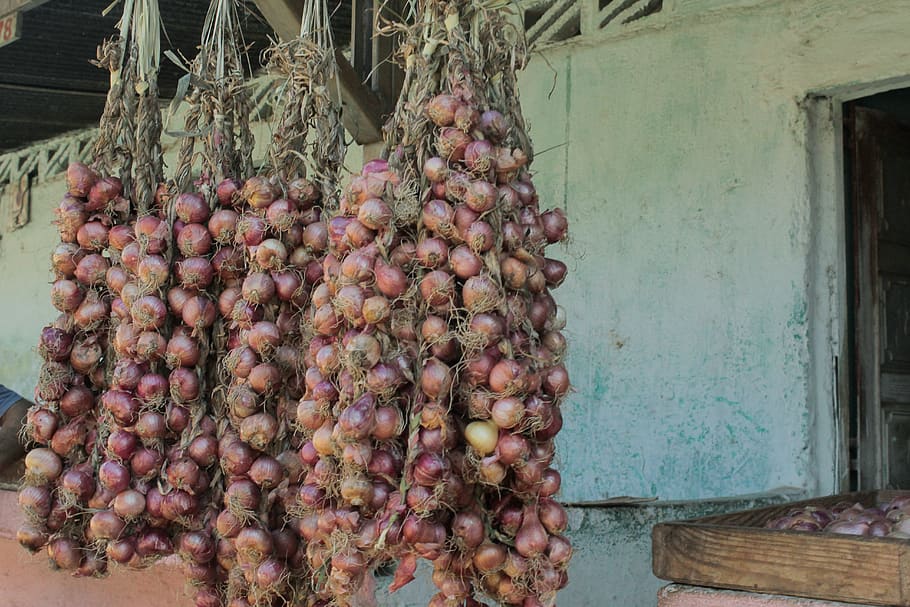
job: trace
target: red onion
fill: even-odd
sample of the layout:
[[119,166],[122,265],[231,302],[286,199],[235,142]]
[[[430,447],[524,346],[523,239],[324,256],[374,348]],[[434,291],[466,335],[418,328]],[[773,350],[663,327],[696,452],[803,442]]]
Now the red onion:
[[234,541],[239,556],[242,556],[247,562],[254,563],[259,563],[271,556],[274,550],[274,543],[271,534],[267,531],[258,527],[247,527],[240,531]]
[[136,300],[131,307],[132,322],[138,330],[152,330],[161,328],[165,321],[167,314],[167,307],[161,299],[153,295],[146,295]]
[[274,283],[269,275],[263,272],[253,272],[243,281],[242,290],[243,298],[248,302],[255,304],[268,304],[274,296],[276,291]]
[[134,227],[135,236],[137,241],[137,245],[144,247],[145,252],[151,254],[158,254],[163,252],[167,245],[170,230],[165,222],[155,216],[147,215],[136,220]]
[[284,301],[297,301],[302,304],[306,304],[304,299],[301,303],[298,299],[301,295],[302,278],[296,273],[291,271],[285,271],[272,274],[272,278],[275,285],[277,295],[279,300]]
[[82,561],[82,552],[79,546],[74,540],[64,537],[59,537],[50,541],[47,546],[48,554],[51,560],[56,567],[65,570],[74,570],[78,568]]
[[123,464],[113,460],[105,460],[98,469],[98,480],[102,487],[114,493],[119,493],[127,489],[131,480],[129,470]]
[[172,369],[168,379],[170,387],[170,395],[179,403],[185,403],[194,401],[199,397],[200,389],[200,383],[199,378],[194,369],[183,367]]
[[431,399],[435,399],[447,396],[452,386],[453,377],[451,369],[443,362],[435,358],[430,358],[425,364],[421,372],[420,381],[422,391]]
[[101,400],[102,406],[111,413],[117,423],[123,426],[132,426],[138,418],[139,403],[130,393],[119,390],[110,390],[102,395]]
[[436,144],[436,150],[439,155],[451,162],[456,162],[463,159],[468,145],[472,141],[471,137],[458,128],[446,127],[441,129],[437,137]]
[[302,238],[303,244],[316,254],[326,250],[328,245],[329,235],[326,223],[320,222],[311,223],[304,228]]
[[182,312],[182,319],[185,324],[197,331],[210,327],[214,324],[217,316],[217,310],[214,304],[207,297],[201,296],[194,296],[185,302]]
[[367,228],[371,230],[380,230],[388,227],[393,217],[393,212],[389,204],[380,198],[371,198],[364,201],[360,206],[357,216],[360,223]]
[[110,247],[118,251],[122,251],[135,240],[133,229],[127,225],[115,225],[110,228],[108,232],[108,242]]
[[565,395],[570,388],[568,374],[564,366],[560,365],[555,365],[547,370],[543,383],[544,392],[551,397],[560,397]]
[[100,251],[108,246],[108,229],[104,224],[99,221],[92,221],[84,224],[79,228],[76,235],[76,239],[79,245],[84,249],[91,251]]
[[168,366],[173,368],[179,366],[190,367],[194,367],[198,364],[200,357],[200,349],[197,340],[189,336],[183,335],[173,335],[167,344],[166,355],[166,359]]
[[281,465],[276,459],[266,455],[262,455],[253,462],[248,474],[251,480],[263,489],[267,490],[277,487],[284,477],[284,471]]
[[143,494],[135,490],[128,489],[118,494],[114,499],[112,505],[112,509],[118,516],[127,521],[135,519],[143,514],[146,508],[146,499]]
[[284,267],[288,259],[288,251],[284,244],[279,240],[272,238],[263,240],[255,250],[254,258],[259,266],[265,269],[278,270]]
[[174,203],[174,210],[177,217],[186,224],[195,223],[203,223],[209,218],[209,206],[200,194],[187,192],[179,194]]
[[221,466],[225,473],[229,475],[236,476],[246,474],[249,470],[254,460],[254,453],[250,446],[240,440],[236,440],[223,449],[220,456]]
[[251,348],[262,356],[270,356],[281,342],[281,334],[276,324],[265,321],[261,321],[254,324],[250,330],[248,336],[248,342]]
[[156,373],[146,373],[140,379],[135,390],[138,397],[142,400],[148,403],[154,403],[162,401],[168,395],[169,389],[169,384],[168,379],[161,375]]
[[186,457],[168,462],[166,472],[166,478],[172,487],[185,490],[191,492],[194,485],[196,485],[201,473],[199,466],[193,459]]
[[96,253],[87,255],[79,261],[74,272],[76,279],[83,284],[88,285],[103,283],[110,265],[109,260]]
[[43,329],[39,339],[38,352],[44,359],[58,362],[62,362],[68,360],[73,347],[73,334],[56,327],[48,326]]
[[107,443],[107,450],[110,455],[124,461],[130,459],[134,452],[138,444],[136,437],[129,431],[122,429],[116,429],[108,436]]
[[455,113],[461,104],[454,96],[446,94],[440,94],[430,99],[425,106],[424,110],[429,118],[438,126],[444,127],[452,125],[455,120]]
[[242,184],[238,180],[227,178],[220,182],[216,187],[216,195],[221,205],[227,207],[236,203],[236,201],[239,196]]
[[90,473],[80,469],[75,468],[71,468],[64,472],[60,479],[60,491],[70,495],[81,504],[85,504],[95,491],[95,485]]
[[66,172],[66,180],[68,193],[73,196],[81,198],[85,198],[89,196],[92,188],[98,180],[98,176],[87,166],[81,162],[73,162],[68,165]]
[[18,505],[28,516],[39,520],[47,518],[51,511],[53,499],[49,488],[44,486],[23,486],[20,490],[18,496]]
[[106,274],[105,281],[110,291],[115,294],[119,294],[123,288],[130,280],[130,275],[123,267],[115,265],[109,268]]
[[85,205],[79,200],[68,195],[66,195],[55,211],[56,218],[56,223],[61,240],[66,243],[75,243],[77,238],[77,233],[80,227],[85,223],[86,219]]
[[107,544],[105,552],[108,559],[116,563],[125,564],[132,560],[135,553],[135,539],[131,537],[127,537],[122,539],[110,542]]
[[472,250],[477,253],[484,253],[490,250],[495,243],[494,231],[488,222],[479,220],[472,223],[461,233],[463,239]]
[[304,178],[298,178],[291,181],[288,185],[288,195],[290,199],[296,202],[305,204],[317,201],[321,195],[318,187],[312,182]]
[[281,373],[277,366],[270,363],[260,363],[251,370],[247,379],[251,388],[259,394],[268,395],[274,394],[281,385]]
[[138,243],[132,242],[125,247],[121,253],[120,258],[120,263],[130,272],[135,274],[138,270],[138,265],[142,255],[140,247]]
[[177,237],[177,248],[185,257],[200,256],[208,254],[211,249],[212,242],[212,238],[206,226],[199,223],[189,223],[182,229]]
[[163,415],[154,411],[143,411],[140,415],[134,429],[137,436],[147,441],[151,440],[164,438],[167,433],[167,426],[166,421]]
[[190,411],[185,407],[178,404],[170,403],[167,408],[165,417],[165,421],[167,430],[179,434],[190,425],[191,419]]
[[48,540],[48,536],[47,532],[33,525],[25,524],[17,530],[16,538],[18,543],[24,548],[33,553],[45,546]]
[[109,540],[114,539],[118,539],[123,532],[126,526],[125,522],[115,513],[110,510],[101,510],[92,516],[89,523],[91,531],[96,538]]
[[110,202],[121,195],[123,188],[121,180],[115,177],[108,176],[96,181],[92,187],[88,195],[89,203],[86,209],[93,211],[105,209]]
[[161,334],[153,331],[145,331],[139,335],[136,346],[137,359],[144,361],[153,362],[161,359],[165,356],[167,342]]
[[187,453],[199,466],[208,467],[215,463],[218,459],[218,445],[217,441],[214,437],[207,435],[199,435],[190,444],[187,449]]
[[55,308],[63,312],[70,312],[75,311],[83,300],[84,294],[76,282],[68,280],[58,280],[53,285],[51,291],[51,301]]
[[211,261],[213,269],[222,281],[226,282],[238,279],[241,277],[245,263],[242,254],[235,247],[222,247],[213,255]]
[[[134,475],[140,478],[148,478],[156,475],[160,468],[164,458],[160,453],[154,450],[142,447],[136,450],[130,460],[130,466]],[[151,497],[151,492],[146,496],[148,501]],[[149,508],[151,514],[152,508]]]
[[277,196],[276,189],[267,178],[260,176],[254,176],[247,180],[243,185],[241,189],[240,195],[253,209],[265,209],[274,201]]
[[468,104],[462,104],[456,111],[454,125],[459,129],[467,133],[472,131],[481,118],[479,112]]
[[77,244],[71,243],[60,243],[55,248],[52,254],[52,266],[59,278],[73,278],[77,263],[83,258],[85,254]]
[[189,289],[202,290],[206,288],[213,282],[215,273],[214,269],[209,260],[204,257],[189,257],[177,263],[176,268],[176,275],[182,286]]
[[554,243],[563,241],[567,236],[568,223],[564,213],[561,209],[554,209],[541,214],[540,218],[543,226],[543,231],[548,243]]
[[163,556],[172,553],[173,548],[170,540],[163,529],[149,528],[139,534],[137,538],[136,548],[136,552],[140,557]]
[[101,298],[96,291],[89,291],[86,295],[86,297],[75,311],[73,315],[73,320],[76,326],[84,330],[91,330],[99,326],[107,317],[109,313],[109,308]]
[[42,445],[47,445],[51,440],[58,426],[58,418],[52,411],[42,408],[28,410],[26,426],[29,430],[29,437],[35,442]]
[[506,136],[508,132],[508,126],[505,119],[501,113],[495,110],[487,110],[481,114],[478,127],[487,138],[495,143],[501,142]]
[[278,423],[273,416],[264,412],[255,414],[243,419],[240,426],[240,436],[243,441],[247,443],[255,449],[262,451],[270,444],[277,434],[278,428]]
[[426,228],[443,236],[449,235],[454,229],[455,210],[444,200],[431,200],[424,205],[421,217],[422,223]]

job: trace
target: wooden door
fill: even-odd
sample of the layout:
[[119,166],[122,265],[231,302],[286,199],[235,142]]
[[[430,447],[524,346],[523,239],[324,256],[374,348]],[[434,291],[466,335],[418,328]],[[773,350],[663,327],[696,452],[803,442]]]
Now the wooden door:
[[853,107],[853,190],[855,261],[855,294],[856,372],[858,407],[858,452],[859,486],[863,489],[891,488],[910,489],[910,129],[882,112],[860,107]]

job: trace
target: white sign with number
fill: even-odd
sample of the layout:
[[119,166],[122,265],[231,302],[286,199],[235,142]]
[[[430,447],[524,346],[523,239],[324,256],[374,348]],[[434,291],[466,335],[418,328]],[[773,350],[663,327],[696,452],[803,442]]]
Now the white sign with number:
[[5,16],[0,17],[0,48],[19,39],[20,33],[19,29],[20,23],[20,12],[16,12]]

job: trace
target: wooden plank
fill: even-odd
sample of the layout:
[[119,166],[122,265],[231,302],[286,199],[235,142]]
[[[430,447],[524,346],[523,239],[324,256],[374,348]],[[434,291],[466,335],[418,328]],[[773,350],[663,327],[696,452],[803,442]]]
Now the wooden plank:
[[880,491],[844,494],[690,520],[659,524],[652,530],[652,568],[656,577],[681,583],[841,601],[910,607],[910,542],[888,538],[871,538],[767,529],[763,526],[770,520],[806,506],[832,506],[838,502],[860,503],[866,506],[879,505],[908,492]]
[[[365,86],[348,60],[340,51],[336,50],[336,60],[338,64],[338,82],[329,83],[330,91],[340,91],[340,100],[342,108],[342,123],[360,145],[382,141],[382,133],[381,104],[374,94]],[[289,40],[299,35],[303,6],[302,0],[254,0],[257,7],[281,39]]]
[[[879,250],[880,272],[887,274],[901,275],[905,276],[910,274],[910,244],[884,240],[880,240]],[[910,236],[906,239],[910,242]]]
[[905,374],[897,374],[883,373],[881,377],[881,397],[883,402],[896,403],[910,403],[910,378]]
[[691,584],[851,602],[906,606],[910,605],[903,581],[907,576],[906,559],[907,545],[905,541],[867,538],[850,538],[828,534],[816,534],[706,525],[694,526],[670,523],[656,526],[653,531],[653,544],[662,548],[654,554],[653,569],[657,577]]

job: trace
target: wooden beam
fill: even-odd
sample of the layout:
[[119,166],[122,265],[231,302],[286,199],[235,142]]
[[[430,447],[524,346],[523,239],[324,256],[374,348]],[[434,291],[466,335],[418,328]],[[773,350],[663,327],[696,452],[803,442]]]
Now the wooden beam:
[[0,0],[0,17],[16,11],[22,11],[31,9],[48,1],[49,0]]
[[[345,56],[337,49],[335,53],[338,69],[338,82],[329,83],[330,91],[341,91],[342,123],[360,145],[382,142],[381,102],[364,84]],[[282,40],[289,40],[298,37],[303,8],[301,0],[253,0],[270,25]]]

